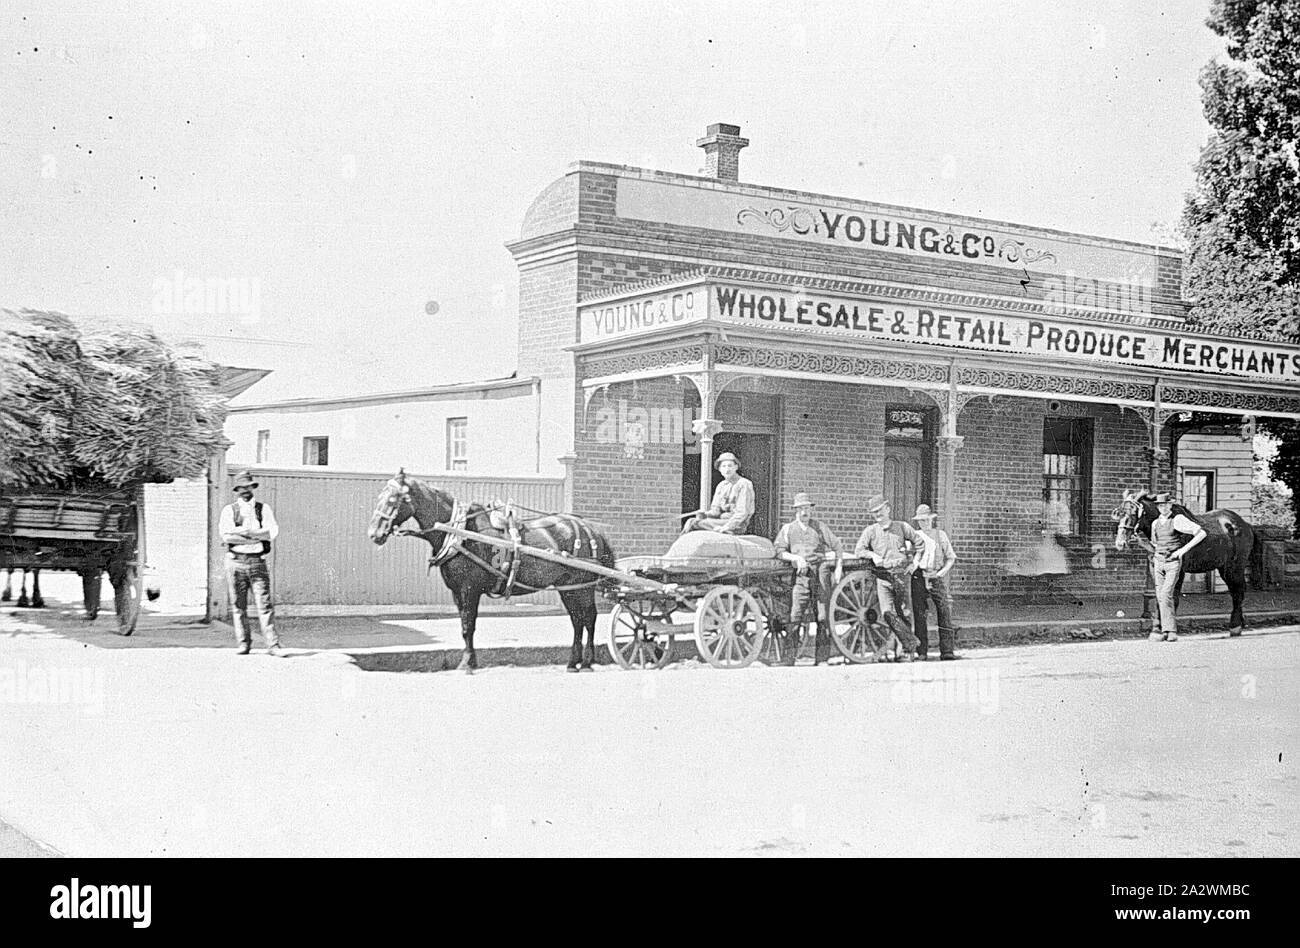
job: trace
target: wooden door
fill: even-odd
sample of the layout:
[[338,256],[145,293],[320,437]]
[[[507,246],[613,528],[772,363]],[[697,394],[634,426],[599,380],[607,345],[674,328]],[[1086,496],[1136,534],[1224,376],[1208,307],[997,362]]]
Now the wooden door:
[[891,443],[887,441],[885,446],[883,488],[883,493],[891,508],[893,518],[910,522],[918,504],[930,501],[923,496],[924,480],[924,450],[922,445]]

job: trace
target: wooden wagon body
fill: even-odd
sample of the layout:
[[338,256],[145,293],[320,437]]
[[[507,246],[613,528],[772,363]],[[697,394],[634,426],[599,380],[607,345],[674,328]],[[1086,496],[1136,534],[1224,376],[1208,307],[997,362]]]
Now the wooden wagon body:
[[[606,586],[603,594],[616,604],[611,616],[610,651],[618,665],[628,669],[664,667],[672,661],[676,635],[693,634],[698,653],[715,667],[740,668],[758,660],[771,664],[790,663],[806,640],[808,629],[791,627],[791,599],[796,576],[794,564],[778,558],[772,544],[763,538],[686,534],[663,557],[630,557],[617,563],[627,580]],[[834,568],[832,590],[824,600],[830,635],[838,650],[851,663],[882,661],[899,640],[879,608],[876,581],[882,574],[867,560],[848,557],[838,561],[834,557],[814,559],[809,568]]]
[[115,592],[115,609],[119,633],[129,635],[134,631],[140,610],[143,568],[142,558],[143,504],[142,487],[119,489],[88,489],[63,491],[6,489],[0,492],[0,570],[59,570],[77,572],[82,578],[86,619],[94,620],[98,613],[103,573],[107,572]]

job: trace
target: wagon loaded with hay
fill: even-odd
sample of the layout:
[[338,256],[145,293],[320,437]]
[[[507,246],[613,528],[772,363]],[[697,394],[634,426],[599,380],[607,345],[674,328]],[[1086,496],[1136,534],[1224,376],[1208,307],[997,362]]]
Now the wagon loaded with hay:
[[25,599],[27,573],[33,574],[33,604],[39,604],[39,570],[73,570],[82,576],[87,620],[97,616],[103,574],[107,572],[114,589],[118,631],[130,636],[138,619],[144,576],[143,486],[201,474],[212,451],[223,445],[224,400],[220,392],[218,369],[194,351],[166,343],[147,327],[134,323],[74,319],[57,313],[0,310],[0,570],[24,570],[22,592]]

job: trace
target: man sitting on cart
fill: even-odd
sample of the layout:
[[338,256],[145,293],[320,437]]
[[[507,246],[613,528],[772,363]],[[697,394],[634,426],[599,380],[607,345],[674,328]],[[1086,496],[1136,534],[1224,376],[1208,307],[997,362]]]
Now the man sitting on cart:
[[913,630],[911,616],[911,575],[932,543],[925,535],[904,522],[892,520],[890,506],[882,494],[876,494],[869,499],[867,507],[875,522],[867,526],[856,544],[854,555],[867,558],[888,572],[889,579],[877,578],[877,592],[881,613],[891,625],[899,640],[903,651],[898,660],[908,662],[915,660],[919,642]]
[[[807,492],[797,492],[793,498],[794,519],[780,528],[774,543],[778,557],[795,565],[796,575],[791,595],[790,626],[792,643],[797,642],[799,629],[805,622],[812,621],[816,627],[814,665],[829,659],[829,629],[827,621],[825,597],[831,586],[831,574],[835,562],[827,562],[827,553],[843,555],[843,543],[821,522],[812,515],[815,506]],[[792,665],[796,656],[792,648],[788,656],[788,663]]]
[[725,452],[717,458],[716,467],[724,477],[715,490],[709,510],[696,512],[683,526],[683,533],[695,530],[706,530],[729,534],[744,534],[755,511],[755,492],[753,484],[750,480],[739,475],[739,461],[732,452]]

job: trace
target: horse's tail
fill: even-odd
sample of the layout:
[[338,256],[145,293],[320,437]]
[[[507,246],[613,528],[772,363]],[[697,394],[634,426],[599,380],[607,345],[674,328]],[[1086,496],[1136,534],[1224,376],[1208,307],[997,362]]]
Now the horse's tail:
[[1254,589],[1263,589],[1265,576],[1264,561],[1264,546],[1265,538],[1262,532],[1251,527],[1247,523],[1247,527],[1251,530],[1252,542],[1248,568],[1250,584]]

